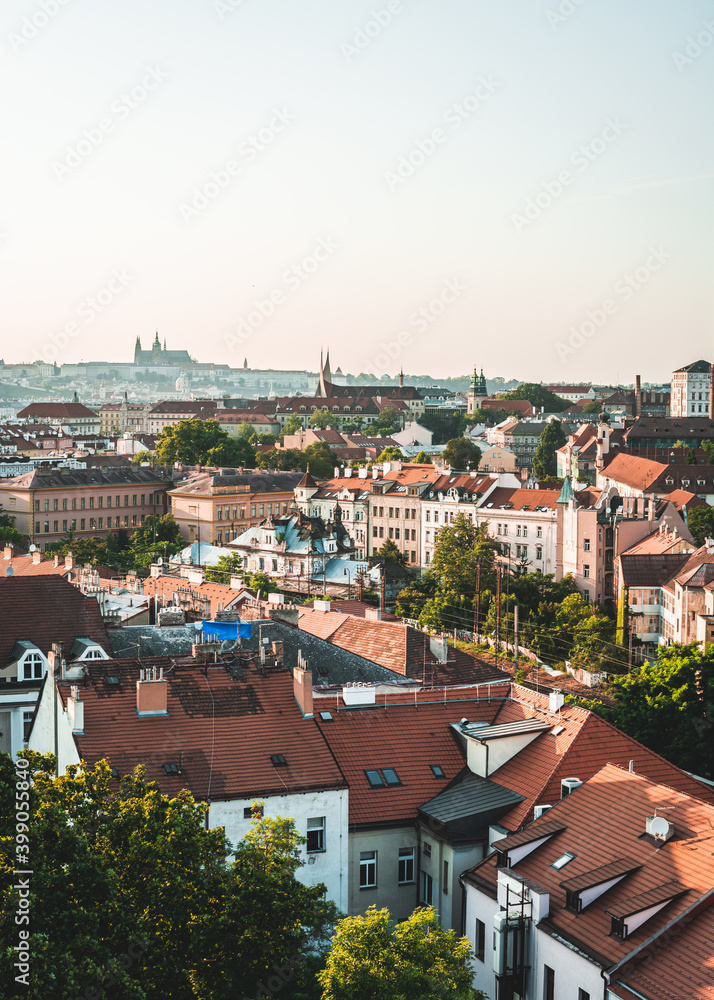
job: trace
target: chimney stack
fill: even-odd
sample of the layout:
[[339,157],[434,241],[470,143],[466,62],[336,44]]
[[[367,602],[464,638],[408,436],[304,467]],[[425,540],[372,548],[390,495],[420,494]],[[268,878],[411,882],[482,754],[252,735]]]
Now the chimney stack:
[[70,569],[70,570],[74,569],[75,563],[74,557],[71,551],[65,556],[65,568]]
[[635,416],[639,418],[642,414],[642,400],[641,375],[636,375],[635,396]]
[[300,655],[298,665],[293,669],[294,689],[294,696],[300,708],[304,718],[313,718],[313,690],[312,673],[308,668],[306,663]]
[[84,704],[80,699],[79,687],[72,684],[70,696],[67,703],[67,711],[73,734],[84,733]]
[[163,667],[140,668],[140,678],[136,683],[136,709],[138,717],[163,716],[168,715],[168,683],[163,675]]
[[42,555],[39,550],[35,550],[32,554],[32,559],[33,565],[38,565],[42,560]]
[[4,554],[3,556],[4,560],[12,560],[14,552],[14,548],[13,543],[7,542],[4,547]]

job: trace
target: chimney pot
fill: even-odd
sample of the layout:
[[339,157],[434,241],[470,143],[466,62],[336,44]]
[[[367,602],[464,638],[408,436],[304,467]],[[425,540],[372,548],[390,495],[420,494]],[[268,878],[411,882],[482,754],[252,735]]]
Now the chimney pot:
[[304,718],[313,718],[313,691],[312,674],[305,663],[305,666],[298,666],[293,669],[294,691],[294,696],[300,708]]

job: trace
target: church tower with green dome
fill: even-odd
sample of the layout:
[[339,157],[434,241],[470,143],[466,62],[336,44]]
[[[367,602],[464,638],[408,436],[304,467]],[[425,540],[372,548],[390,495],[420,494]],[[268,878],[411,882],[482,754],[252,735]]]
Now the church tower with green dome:
[[468,408],[467,412],[471,413],[479,408],[481,399],[489,396],[484,373],[482,368],[479,376],[477,368],[474,368],[473,376],[467,396]]

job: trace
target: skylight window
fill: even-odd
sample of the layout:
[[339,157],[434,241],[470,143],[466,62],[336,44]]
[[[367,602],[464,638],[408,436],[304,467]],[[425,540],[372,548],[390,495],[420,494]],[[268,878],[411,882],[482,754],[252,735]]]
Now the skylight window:
[[391,768],[386,768],[381,771],[387,786],[392,786],[401,785],[401,782],[395,769]]
[[270,754],[271,763],[276,767],[281,766],[287,766],[287,762],[286,759],[282,753],[276,754]]
[[325,712],[320,712],[320,717],[322,721],[332,721],[333,717],[331,713],[328,711],[323,711]]
[[384,787],[385,783],[378,769],[365,770],[366,777],[371,787],[375,788]]
[[575,858],[575,855],[567,851],[552,863],[551,867],[559,871]]
[[170,763],[166,763],[162,766],[164,770],[167,775],[178,775],[182,773],[180,768],[177,763],[172,762]]
[[430,765],[434,777],[438,779],[442,779],[446,777],[442,767],[440,765],[436,765],[432,764],[434,765]]

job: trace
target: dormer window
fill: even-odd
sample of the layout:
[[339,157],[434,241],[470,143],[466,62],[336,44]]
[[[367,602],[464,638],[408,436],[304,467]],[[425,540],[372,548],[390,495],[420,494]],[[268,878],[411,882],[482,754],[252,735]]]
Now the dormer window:
[[30,652],[23,657],[22,664],[22,680],[42,679],[44,672],[44,658],[40,652]]

